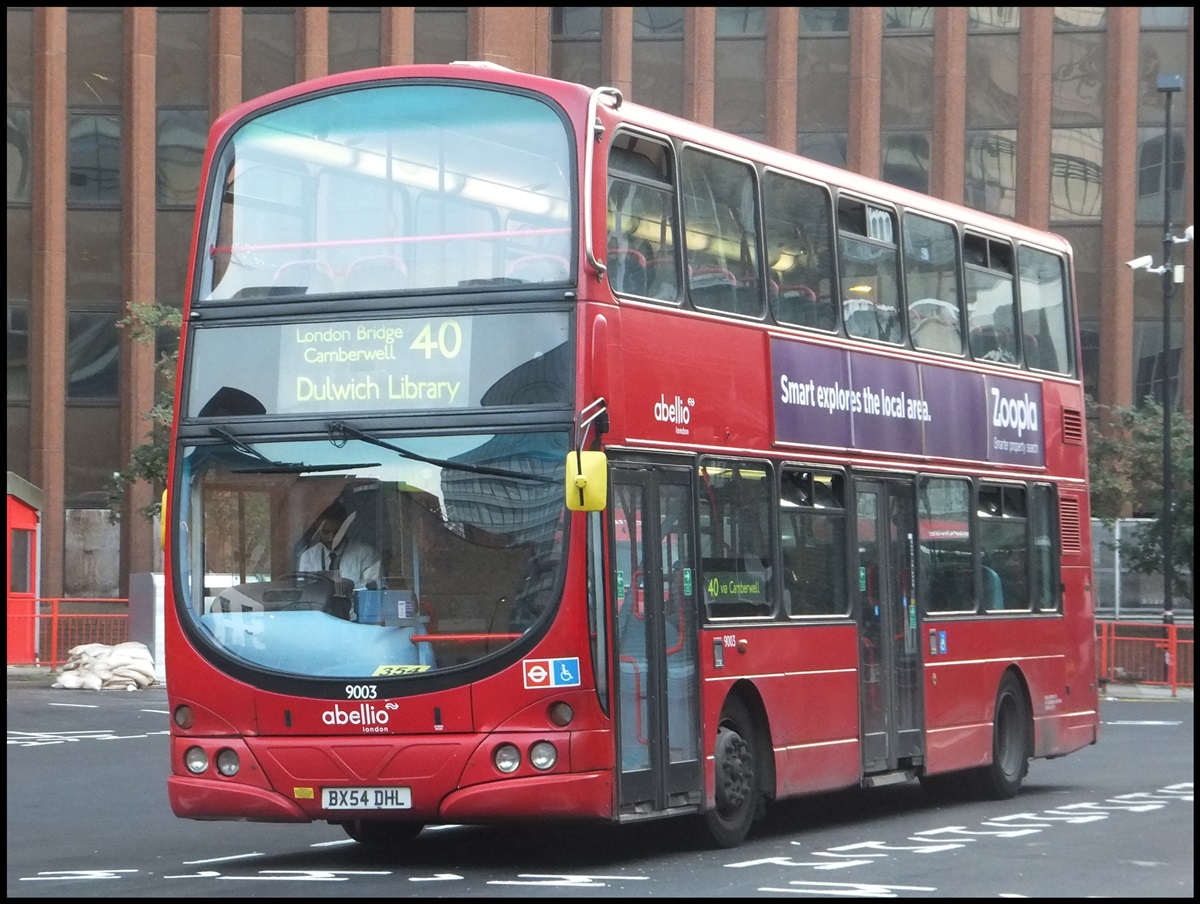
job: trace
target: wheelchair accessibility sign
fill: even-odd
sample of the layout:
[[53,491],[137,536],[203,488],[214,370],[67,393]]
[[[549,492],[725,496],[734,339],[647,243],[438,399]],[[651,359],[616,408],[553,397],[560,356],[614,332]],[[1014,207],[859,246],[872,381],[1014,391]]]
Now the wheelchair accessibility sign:
[[526,689],[580,686],[580,672],[579,659],[575,657],[552,659],[535,659],[523,660],[524,685]]

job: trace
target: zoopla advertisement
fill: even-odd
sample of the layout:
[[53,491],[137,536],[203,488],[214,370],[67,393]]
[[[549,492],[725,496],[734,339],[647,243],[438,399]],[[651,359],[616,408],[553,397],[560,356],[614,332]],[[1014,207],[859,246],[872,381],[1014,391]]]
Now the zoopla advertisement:
[[771,342],[775,439],[780,442],[1043,467],[1045,460],[1042,423],[1043,403],[1040,383],[993,374],[981,374],[925,362],[916,362],[775,338]]

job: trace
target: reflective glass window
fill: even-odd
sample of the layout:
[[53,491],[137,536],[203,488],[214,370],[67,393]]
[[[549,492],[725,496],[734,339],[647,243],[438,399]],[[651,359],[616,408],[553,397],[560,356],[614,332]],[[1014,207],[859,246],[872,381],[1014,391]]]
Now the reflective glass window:
[[965,166],[964,205],[1000,216],[1014,218],[1016,211],[1017,177],[1017,130],[968,130],[965,143]]
[[601,85],[601,7],[551,7],[551,75],[556,78],[596,87]]
[[709,618],[771,617],[774,611],[774,594],[771,576],[774,562],[771,538],[771,470],[766,464],[723,460],[702,460],[697,475],[697,497],[701,500],[698,530],[702,588],[706,613]]
[[833,331],[838,329],[838,300],[835,293],[832,212],[830,195],[823,187],[769,171],[764,177],[764,196],[767,260],[771,282],[769,293],[775,318],[781,323]]
[[952,224],[933,220],[907,212],[904,217],[904,249],[909,329],[914,347],[926,350],[955,354],[962,354],[961,296],[958,273],[958,235]]
[[1099,220],[1102,212],[1103,186],[1103,130],[1099,128],[1091,129],[1064,129],[1054,128],[1051,137],[1050,182],[1050,207],[1051,221]]
[[759,284],[759,242],[757,230],[757,200],[753,169],[747,164],[686,148],[681,157],[681,182],[689,295],[696,307],[759,317],[763,312],[764,295]]
[[121,121],[118,113],[71,112],[68,118],[68,177],[67,198],[69,204],[91,204],[116,205],[120,202],[121,176]]
[[785,610],[792,616],[843,615],[848,611],[846,534],[847,528],[844,494],[844,478],[839,474],[786,467],[782,473],[779,510],[783,599]]
[[843,315],[846,330],[851,336],[894,343],[903,342],[903,323],[899,306],[900,301],[898,237],[894,211],[848,197],[838,199],[838,247]]
[[296,36],[295,7],[257,7],[243,12],[242,46],[242,97],[249,99],[292,84],[296,81]]
[[923,478],[918,485],[919,548],[918,575],[919,594],[928,612],[969,612],[975,610],[974,563],[971,537],[970,486],[966,480],[942,478]]
[[65,363],[68,399],[116,400],[118,394],[119,344],[116,312],[70,311],[67,316],[67,355]]
[[639,103],[679,116],[683,108],[683,29],[684,11],[682,7],[634,7],[633,68],[634,99]]
[[[328,23],[328,66],[330,74],[374,67],[381,65],[381,19],[379,9],[344,9],[330,8]],[[423,47],[425,43],[417,38],[414,42],[415,47]]]
[[468,58],[467,41],[467,8],[438,7],[432,8],[415,8],[414,17],[414,63],[445,63]]
[[1028,567],[1029,549],[1027,534],[1027,495],[1025,486],[981,484],[978,489],[977,509],[982,581],[981,604],[984,611],[1009,610],[1027,610],[1031,608]]
[[280,676],[411,681],[492,660],[550,612],[561,595],[565,522],[562,472],[570,437],[561,432],[436,436],[372,437],[392,449],[357,439],[246,443],[215,430],[212,440],[180,450],[181,488],[174,513],[186,527],[175,532],[179,611],[185,627],[207,657]]
[[1020,277],[1020,301],[1024,351],[1027,365],[1032,368],[1068,374],[1071,369],[1070,340],[1071,335],[1069,298],[1064,261],[1060,256],[1022,245],[1018,250]]
[[1020,352],[1016,323],[1016,315],[1013,249],[1007,242],[966,232],[963,241],[963,247],[970,350],[977,360],[1016,365]]
[[206,109],[160,109],[157,118],[156,200],[161,205],[181,205],[194,206],[198,197],[199,181],[208,130],[208,117]]

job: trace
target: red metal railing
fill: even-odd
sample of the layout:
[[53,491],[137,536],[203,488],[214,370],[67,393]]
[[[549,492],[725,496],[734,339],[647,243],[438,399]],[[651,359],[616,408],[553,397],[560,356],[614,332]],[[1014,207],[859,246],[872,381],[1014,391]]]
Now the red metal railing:
[[1174,697],[1179,687],[1194,687],[1194,629],[1192,625],[1167,625],[1157,622],[1100,621],[1097,625],[1097,650],[1098,676],[1102,682],[1147,684],[1169,687]]
[[128,600],[119,598],[77,597],[37,598],[36,610],[30,614],[15,614],[10,611],[7,618],[7,631],[28,638],[32,641],[16,653],[10,641],[8,665],[36,665],[56,668],[68,661],[72,647],[90,643],[113,645],[128,641]]

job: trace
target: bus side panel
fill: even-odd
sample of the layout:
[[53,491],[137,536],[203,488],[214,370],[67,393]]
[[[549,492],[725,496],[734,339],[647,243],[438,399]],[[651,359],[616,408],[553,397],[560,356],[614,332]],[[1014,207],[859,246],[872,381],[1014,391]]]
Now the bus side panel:
[[[775,758],[776,796],[781,798],[799,794],[843,788],[857,784],[862,773],[858,737],[857,628],[853,625],[775,625],[767,626],[741,626],[706,630],[701,647],[704,666],[705,738],[715,738],[722,702],[742,679],[753,685],[753,691],[761,700]],[[716,646],[720,645],[724,667],[715,667]]]
[[[624,401],[626,438],[631,442],[683,443],[759,449],[770,449],[773,441],[771,406],[747,403],[747,399],[761,399],[771,383],[769,336],[755,325],[724,324],[719,330],[706,316],[666,318],[661,311],[649,311],[630,305],[622,309],[623,381],[628,396]],[[677,422],[663,416],[662,407],[675,404],[680,412]],[[697,371],[698,354],[703,362],[702,372]]]
[[[195,714],[195,725],[187,732],[188,736],[224,736],[257,733],[253,688],[217,670],[201,657],[184,636],[181,628],[172,613],[164,622],[164,658],[167,664],[167,689],[169,709],[173,712],[181,703],[190,706]],[[188,775],[181,762],[172,760],[172,772]],[[170,726],[174,735],[179,733],[173,720]],[[169,583],[167,606],[172,606]]]
[[925,621],[926,632],[940,640],[944,632],[945,652],[926,652],[925,680],[927,739],[927,769],[932,774],[984,765],[990,761],[996,691],[1006,669],[1014,668],[1027,689],[1034,730],[1034,757],[1060,755],[1091,743],[1091,733],[1077,730],[1095,721],[1094,695],[1087,682],[1070,682],[1067,675],[1077,668],[1071,663],[1077,652],[1069,642],[1072,620],[1057,616],[1031,617]]

